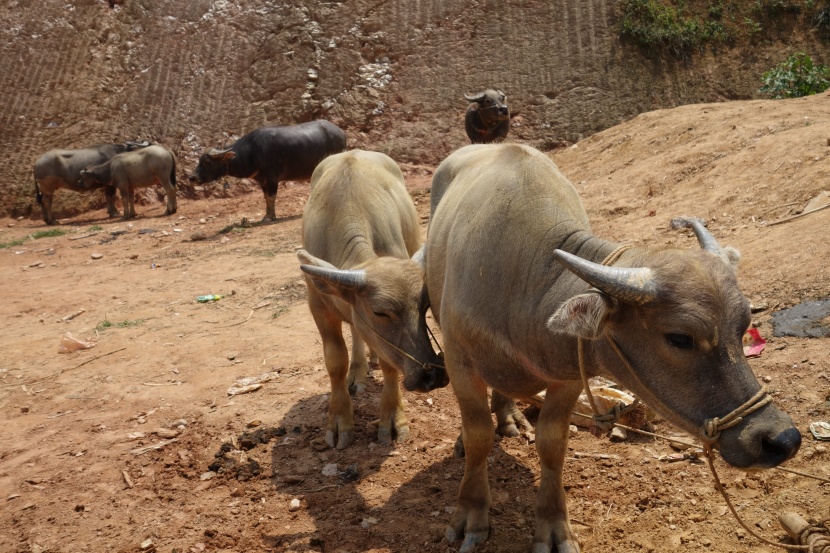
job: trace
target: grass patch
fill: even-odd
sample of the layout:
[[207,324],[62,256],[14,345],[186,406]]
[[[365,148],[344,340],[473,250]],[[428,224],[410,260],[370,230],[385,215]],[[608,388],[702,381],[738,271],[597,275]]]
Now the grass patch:
[[90,227],[89,227],[88,231],[101,231],[102,229],[103,228],[99,225],[94,225]]
[[105,320],[101,322],[96,325],[96,330],[103,332],[105,330],[113,327],[118,328],[128,328],[137,326],[144,322],[144,319],[126,320],[117,323],[113,323],[105,318]]
[[52,237],[62,236],[68,233],[60,228],[56,228],[42,231],[38,231],[30,235],[31,239],[35,240],[43,238]]
[[55,229],[40,231],[30,234],[23,238],[0,243],[0,249],[22,245],[26,240],[36,240],[41,238],[62,236],[68,233],[64,230],[55,228]]
[[16,239],[18,240],[14,240],[7,242],[1,242],[0,245],[0,249],[22,245],[24,243],[24,239]]
[[285,306],[281,305],[277,307],[272,315],[271,319],[276,319],[287,312],[288,310],[289,309]]

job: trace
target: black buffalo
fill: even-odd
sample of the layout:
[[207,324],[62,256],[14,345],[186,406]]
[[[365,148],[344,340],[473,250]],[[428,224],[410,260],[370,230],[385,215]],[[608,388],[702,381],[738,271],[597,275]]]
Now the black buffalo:
[[508,106],[504,103],[507,96],[500,90],[487,89],[475,94],[465,94],[464,98],[471,103],[467,110],[465,120],[465,129],[471,143],[490,143],[504,138],[508,133],[510,126],[510,116]]
[[149,142],[144,142],[106,143],[93,145],[80,149],[57,149],[48,151],[39,157],[35,163],[33,169],[35,184],[36,200],[42,207],[42,216],[45,223],[54,225],[55,221],[52,212],[52,202],[54,194],[59,188],[65,188],[78,192],[87,192],[94,189],[83,184],[80,180],[80,171],[90,165],[96,165],[106,162],[117,154],[142,148],[148,146]]
[[308,180],[318,163],[327,156],[343,151],[346,146],[345,132],[331,122],[319,120],[292,126],[265,126],[246,134],[227,149],[213,148],[203,153],[189,180],[196,183],[207,183],[225,176],[255,179],[262,188],[266,202],[266,212],[263,222],[276,219],[274,206],[279,182],[286,180]]

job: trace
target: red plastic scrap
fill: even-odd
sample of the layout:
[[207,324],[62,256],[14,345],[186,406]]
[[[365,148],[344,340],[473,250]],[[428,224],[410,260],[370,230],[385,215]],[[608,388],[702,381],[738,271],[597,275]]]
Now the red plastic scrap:
[[753,357],[759,357],[766,345],[766,340],[762,338],[759,332],[756,328],[750,328],[744,335],[742,340],[744,353],[746,357],[750,358]]

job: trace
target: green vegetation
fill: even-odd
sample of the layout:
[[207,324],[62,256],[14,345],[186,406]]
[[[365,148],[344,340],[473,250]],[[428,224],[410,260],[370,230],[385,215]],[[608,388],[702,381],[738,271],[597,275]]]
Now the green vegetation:
[[51,229],[42,231],[38,231],[29,236],[33,239],[37,239],[49,237],[53,237],[62,236],[68,233],[64,230],[57,228]]
[[802,97],[822,92],[830,87],[830,70],[827,66],[822,64],[816,65],[806,53],[800,52],[791,55],[783,62],[776,67],[766,72],[762,76],[763,85],[759,91],[777,99]]
[[18,240],[14,240],[7,242],[0,242],[0,249],[22,245],[24,243],[24,239],[16,239]]
[[648,53],[669,54],[677,58],[688,59],[694,52],[722,46],[743,45],[766,39],[776,40],[781,34],[800,27],[806,32],[813,32],[825,40],[830,38],[830,0],[755,0],[751,2],[736,0],[619,0],[618,5],[620,16],[620,33],[623,38],[641,47]]
[[43,231],[38,231],[21,239],[12,240],[8,242],[0,242],[0,249],[22,245],[27,240],[35,240],[48,237],[52,237],[65,235],[66,231],[57,228]]
[[127,320],[117,323],[113,323],[106,318],[101,322],[96,325],[96,330],[101,331],[114,327],[119,328],[127,328],[137,326],[144,322],[144,319]]
[[92,232],[93,231],[98,231],[102,230],[102,227],[99,225],[94,225],[90,227],[89,227],[88,231]]

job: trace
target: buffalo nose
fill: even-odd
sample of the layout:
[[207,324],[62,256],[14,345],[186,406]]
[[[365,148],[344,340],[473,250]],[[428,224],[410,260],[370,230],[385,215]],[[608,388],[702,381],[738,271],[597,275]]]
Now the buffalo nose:
[[499,108],[499,113],[503,115],[507,115],[509,112],[508,108],[505,106],[503,106]]
[[198,182],[197,181],[197,177],[195,175],[191,175],[188,177],[188,181],[192,183]]
[[797,452],[800,447],[802,438],[801,434],[796,427],[791,427],[774,436],[767,436],[761,439],[761,461],[765,467],[773,467],[782,463],[793,457]]

